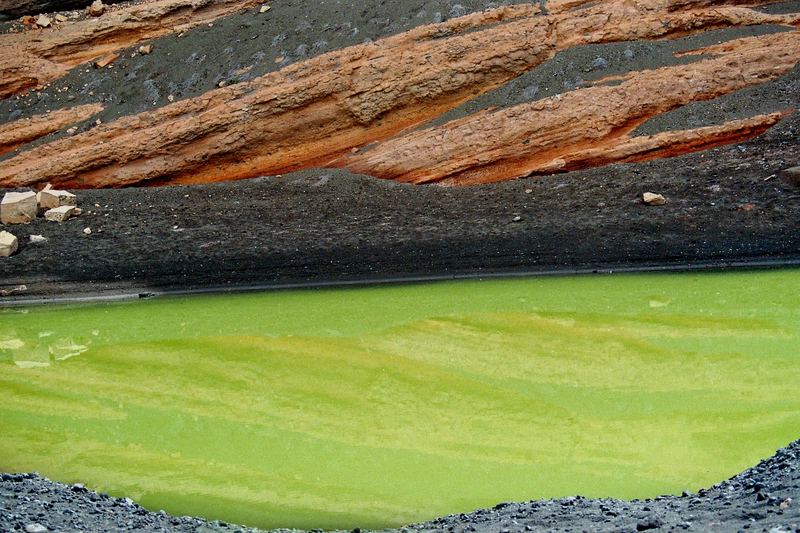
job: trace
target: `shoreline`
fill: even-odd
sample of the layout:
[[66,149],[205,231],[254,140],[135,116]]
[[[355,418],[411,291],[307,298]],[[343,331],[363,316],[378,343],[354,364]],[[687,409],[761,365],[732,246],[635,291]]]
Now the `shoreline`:
[[522,278],[544,278],[568,276],[593,276],[619,274],[697,273],[719,273],[735,271],[759,271],[796,268],[800,267],[800,256],[793,258],[770,259],[756,258],[744,258],[737,260],[701,261],[689,263],[659,264],[600,265],[583,268],[560,268],[533,270],[484,271],[422,274],[392,277],[380,277],[353,279],[316,280],[275,283],[253,283],[221,285],[198,287],[153,283],[134,286],[127,284],[108,284],[100,290],[92,287],[92,282],[75,284],[66,294],[55,295],[57,289],[62,290],[65,284],[55,282],[32,284],[34,297],[21,292],[17,297],[12,285],[9,295],[0,298],[0,309],[32,306],[113,303],[167,297],[182,297],[200,295],[223,295],[259,292],[330,289],[365,288],[400,285],[466,281],[498,280]]
[[[482,531],[505,532],[594,530],[599,531],[666,531],[679,530],[700,531],[712,528],[717,531],[800,531],[800,439],[778,450],[770,457],[732,477],[697,493],[684,492],[681,496],[663,496],[640,500],[589,499],[580,496],[515,503],[503,501],[492,508],[441,517],[428,522],[382,530],[386,532]],[[18,474],[2,473],[0,477],[0,512],[0,529],[7,531],[25,531],[27,526],[38,524],[50,530],[69,531],[84,528],[112,531],[158,530],[179,532],[196,531],[259,533],[265,530],[186,516],[178,517],[162,512],[149,512],[128,498],[116,498],[89,490],[80,484],[67,485],[44,478],[35,473]],[[36,497],[24,503],[11,507],[25,492]],[[272,531],[299,531],[291,528]],[[366,531],[356,527],[353,531]]]

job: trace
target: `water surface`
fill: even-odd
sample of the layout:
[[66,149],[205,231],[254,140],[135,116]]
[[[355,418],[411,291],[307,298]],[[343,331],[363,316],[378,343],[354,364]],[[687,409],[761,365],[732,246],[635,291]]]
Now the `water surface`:
[[506,501],[572,495],[640,498],[697,489],[724,480],[800,436],[800,270],[722,274],[679,274],[474,281],[357,289],[318,290],[178,298],[94,306],[63,306],[0,310],[0,470],[38,471],[51,478],[133,498],[150,509],[203,516],[265,527],[378,527],[398,525]]

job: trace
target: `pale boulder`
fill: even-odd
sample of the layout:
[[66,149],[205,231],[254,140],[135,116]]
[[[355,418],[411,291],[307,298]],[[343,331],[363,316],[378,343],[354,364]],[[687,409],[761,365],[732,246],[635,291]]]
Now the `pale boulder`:
[[68,205],[65,205],[47,210],[44,215],[46,220],[61,223],[76,215],[76,207]]
[[37,202],[40,210],[45,210],[65,206],[77,206],[77,196],[66,191],[49,189],[41,190],[37,195]]
[[0,204],[0,221],[4,224],[15,224],[28,223],[36,218],[37,210],[36,193],[32,192],[10,192],[5,194]]
[[18,247],[18,241],[17,237],[10,233],[5,231],[0,231],[0,257],[7,257],[11,255],[17,251]]
[[667,202],[666,198],[662,195],[649,192],[645,192],[642,196],[642,200],[646,205],[653,206],[664,206]]

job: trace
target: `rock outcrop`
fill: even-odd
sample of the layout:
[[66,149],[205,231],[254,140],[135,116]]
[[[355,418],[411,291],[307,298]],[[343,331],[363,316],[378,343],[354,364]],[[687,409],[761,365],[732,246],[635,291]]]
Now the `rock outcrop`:
[[[0,0],[0,21],[11,19],[25,15],[32,15],[40,13],[58,10],[62,10],[77,9],[85,7],[92,3],[92,0]],[[123,1],[121,0],[105,0],[109,4]]]
[[260,1],[248,0],[157,0],[127,6],[110,11],[99,17],[67,22],[57,27],[41,29],[29,29],[22,33],[8,33],[0,35],[0,98],[4,98],[50,82],[64,75],[73,67],[108,55],[145,40],[189,29],[243,9],[260,5]]
[[67,126],[86,119],[102,111],[104,107],[100,104],[90,104],[81,106],[53,111],[53,112],[11,122],[0,126],[0,156],[25,144],[57,131]]
[[[675,38],[722,27],[770,23],[797,27],[800,14],[772,15],[751,8],[766,3],[716,0],[614,0],[591,2],[571,1],[547,2],[547,11],[530,4],[502,7],[419,28],[374,42],[342,49],[300,62],[256,79],[220,89],[149,112],[123,118],[29,150],[0,163],[0,186],[36,186],[48,182],[68,188],[198,183],[239,179],[318,166],[337,166],[383,178],[415,183],[476,184],[610,163],[669,156],[749,138],[769,128],[790,110],[728,122],[717,126],[638,137],[631,133],[647,120],[693,101],[710,99],[782,76],[800,62],[800,33],[796,30],[740,39],[696,52],[699,56],[693,63],[633,73],[612,85],[599,85],[496,111],[483,112],[436,127],[418,130],[413,129],[480,94],[498,87],[550,59],[558,52],[579,45],[630,40]],[[95,44],[88,37],[87,47],[59,47],[57,70],[119,49],[121,42]],[[42,82],[42,78],[15,77],[7,92]],[[206,4],[200,0],[168,0],[166,4]],[[243,2],[222,2],[219,9]],[[182,20],[196,24],[197,15]],[[12,70],[7,61],[0,71]]]
[[786,32],[761,37],[747,38],[696,52],[710,57],[693,63],[630,74],[620,85],[590,87],[570,92],[551,98],[466,118],[437,127],[409,133],[386,141],[365,152],[345,157],[338,163],[355,171],[410,183],[442,182],[452,185],[484,183],[533,174],[546,174],[622,161],[638,161],[695,151],[749,138],[764,131],[789,111],[733,121],[717,126],[645,136],[631,137],[633,131],[652,117],[693,101],[708,99],[772,79],[791,70],[800,58],[800,32]]

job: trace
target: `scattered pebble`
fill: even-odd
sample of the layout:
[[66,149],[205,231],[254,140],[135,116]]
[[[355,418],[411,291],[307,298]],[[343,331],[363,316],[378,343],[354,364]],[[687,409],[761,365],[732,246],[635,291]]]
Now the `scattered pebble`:
[[32,523],[25,526],[25,531],[28,533],[44,533],[48,531],[48,529],[44,526],[40,524],[36,523]]
[[143,45],[138,47],[138,52],[143,55],[147,55],[151,53],[152,49],[152,45],[150,44],[146,44],[148,45]]
[[35,23],[40,27],[45,28],[51,26],[52,20],[48,17],[46,15],[42,14],[37,17]]
[[265,13],[271,9],[271,6],[266,5],[262,5],[259,11],[259,13]]
[[40,244],[45,242],[49,239],[41,235],[30,235],[29,238],[29,242],[33,244]]
[[87,235],[91,235],[92,231],[90,227],[86,227],[83,231],[84,234]]
[[119,58],[118,54],[113,53],[107,55],[100,59],[94,62],[94,68],[103,68],[108,66]]

